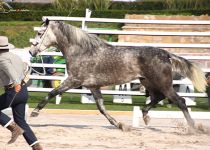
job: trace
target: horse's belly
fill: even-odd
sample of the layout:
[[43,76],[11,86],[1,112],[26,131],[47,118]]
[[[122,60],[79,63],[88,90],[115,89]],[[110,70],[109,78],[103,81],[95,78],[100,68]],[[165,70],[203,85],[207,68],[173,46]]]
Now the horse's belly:
[[137,79],[142,76],[141,75],[134,73],[123,73],[123,72],[119,74],[110,73],[108,74],[98,74],[89,76],[89,78],[86,78],[83,83],[83,86],[90,87],[99,87],[111,85],[117,85],[129,82],[135,79]]
[[[140,68],[138,64],[136,59],[132,58],[132,60],[112,58],[113,59],[109,59],[109,61],[105,63],[103,61],[97,64],[85,71],[87,73],[82,75],[85,80],[84,81],[84,85],[89,86],[102,86],[115,85],[130,82],[130,81],[138,78],[141,77]],[[84,67],[87,68],[89,68],[88,67]]]

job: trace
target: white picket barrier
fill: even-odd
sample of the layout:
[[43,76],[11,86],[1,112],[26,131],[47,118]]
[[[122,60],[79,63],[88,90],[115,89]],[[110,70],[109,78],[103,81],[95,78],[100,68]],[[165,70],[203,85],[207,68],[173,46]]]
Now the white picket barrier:
[[[183,123],[186,122],[186,121],[182,112],[180,111],[155,111],[152,110],[147,114],[151,117],[149,118],[166,119],[183,119]],[[143,117],[141,110],[139,106],[135,106],[133,107],[132,122],[132,126],[135,127],[140,127],[140,126],[141,121],[143,126],[144,125],[142,117]],[[189,107],[188,110],[192,118],[192,119],[201,120],[209,120],[210,118],[210,113],[208,112],[193,112]],[[175,124],[174,127],[177,127]],[[170,125],[169,127],[171,127]]]
[[[113,102],[116,103],[123,103],[132,104],[132,99],[131,95],[114,95],[113,98]],[[130,83],[126,83],[121,85],[116,85],[115,88],[115,90],[126,91],[130,91],[131,90]]]

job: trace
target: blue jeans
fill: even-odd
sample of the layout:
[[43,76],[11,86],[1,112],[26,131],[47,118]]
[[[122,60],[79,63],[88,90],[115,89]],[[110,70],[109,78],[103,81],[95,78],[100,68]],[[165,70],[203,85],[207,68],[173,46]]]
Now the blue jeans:
[[[11,105],[13,116],[15,123],[17,123],[24,131],[23,135],[28,144],[30,145],[37,141],[37,139],[33,132],[27,123],[25,119],[25,107],[28,99],[28,95],[27,86],[25,85],[23,85],[21,90],[16,96],[15,95],[16,92],[15,92],[13,88],[11,89],[5,90],[5,93],[1,95],[0,94],[0,123],[3,127],[4,126],[12,119],[5,114],[1,112],[2,109],[8,108],[11,102],[13,100],[13,101]],[[14,96],[15,96],[15,97],[14,100],[13,99]]]
[[208,107],[210,107],[210,85],[208,85],[206,89],[206,91],[208,98]]

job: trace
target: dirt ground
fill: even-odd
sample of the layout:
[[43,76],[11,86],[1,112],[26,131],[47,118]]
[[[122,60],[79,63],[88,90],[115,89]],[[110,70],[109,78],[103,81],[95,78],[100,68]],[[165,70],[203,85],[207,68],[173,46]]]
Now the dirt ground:
[[[28,117],[28,121],[36,135],[40,141],[44,149],[45,150],[138,150],[136,149],[143,150],[210,150],[210,134],[209,130],[210,126],[210,120],[195,120],[197,126],[201,127],[200,124],[202,124],[205,133],[188,134],[185,123],[182,119],[156,119],[152,118],[149,126],[145,126],[141,120],[139,128],[134,128],[129,132],[123,132],[110,125],[108,121],[102,115],[94,114],[57,114],[41,113],[39,117],[33,118]],[[6,144],[10,137],[10,132],[4,128],[0,126],[0,150],[29,150],[31,149],[26,143],[23,137],[20,137],[14,144],[8,145]],[[132,115],[113,115],[116,119],[125,123],[128,125],[132,125]]]

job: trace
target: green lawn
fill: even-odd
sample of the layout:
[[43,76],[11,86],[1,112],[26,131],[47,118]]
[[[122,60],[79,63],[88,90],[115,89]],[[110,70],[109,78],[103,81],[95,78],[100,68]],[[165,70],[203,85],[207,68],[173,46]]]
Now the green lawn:
[[[10,43],[11,43],[16,46],[14,47],[20,48],[29,47],[30,45],[29,39],[35,37],[36,33],[33,28],[41,26],[41,19],[40,17],[40,21],[1,21],[0,24],[0,35],[3,36],[7,36],[9,39]],[[109,23],[88,23],[88,27],[93,28],[103,28],[120,29],[122,25],[123,24]],[[107,35],[100,35],[100,37],[106,40],[109,40],[111,36]],[[81,26],[81,22],[67,22],[70,23],[72,25],[77,26]],[[117,35],[113,35],[112,39],[113,41],[117,41]]]
[[20,48],[29,47],[30,45],[29,39],[34,37],[35,35],[35,33],[33,29],[34,26],[40,26],[40,23],[42,22],[32,21],[9,21],[3,22],[4,21],[0,22],[0,35],[8,37],[10,42],[18,48]]

